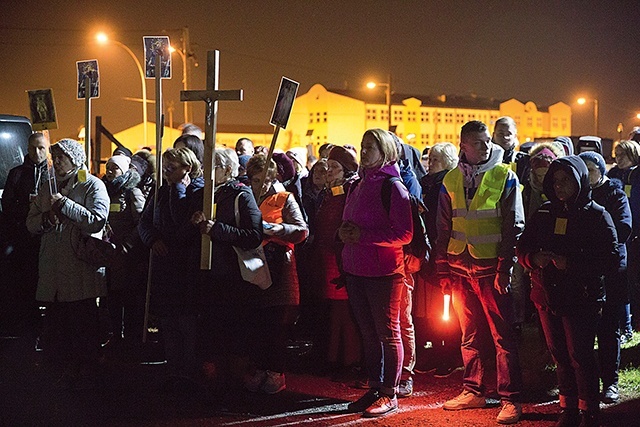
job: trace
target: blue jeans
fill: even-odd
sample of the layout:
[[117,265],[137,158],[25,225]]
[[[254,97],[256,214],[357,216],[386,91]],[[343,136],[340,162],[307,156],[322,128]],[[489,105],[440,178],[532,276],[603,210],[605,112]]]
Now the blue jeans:
[[544,332],[548,348],[557,366],[556,373],[559,387],[560,401],[562,407],[575,407],[577,399],[578,407],[583,410],[593,410],[599,408],[599,384],[598,367],[594,347],[595,338],[599,317],[599,309],[588,307],[576,310],[572,315],[558,316],[541,308],[538,309],[540,321]]
[[517,344],[513,335],[512,324],[513,301],[510,294],[500,295],[494,288],[494,276],[474,278],[452,275],[452,302],[461,326],[462,334],[461,350],[464,366],[463,387],[477,395],[483,395],[486,389],[484,382],[485,364],[483,360],[496,348],[497,392],[503,401],[519,401],[522,388],[522,380],[519,362]]
[[364,355],[371,387],[380,389],[382,393],[389,395],[395,395],[400,378],[403,360],[403,349],[400,330],[400,302],[403,289],[405,285],[403,277],[377,277],[373,278],[347,275],[346,280],[347,291],[354,315],[361,332],[363,343]]
[[410,283],[403,285],[400,308],[400,320],[401,336],[403,348],[403,366],[401,377],[404,381],[412,376],[416,361],[416,346],[415,331],[412,314],[412,299],[414,278],[410,275],[405,279]]

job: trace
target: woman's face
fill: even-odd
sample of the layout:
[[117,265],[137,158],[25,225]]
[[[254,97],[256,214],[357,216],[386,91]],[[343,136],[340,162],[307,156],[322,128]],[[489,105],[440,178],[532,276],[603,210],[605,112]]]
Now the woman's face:
[[615,159],[618,167],[622,169],[627,169],[633,166],[631,159],[628,157],[623,149],[619,147],[616,147],[615,152]]
[[56,150],[53,155],[52,159],[55,172],[58,177],[63,177],[75,169],[75,167],[72,162],[70,158],[60,150]]
[[328,178],[328,171],[326,163],[322,163],[318,164],[314,167],[313,178],[313,185],[317,188],[321,189],[326,185]]
[[445,169],[444,166],[443,156],[442,153],[438,152],[432,150],[429,154],[428,161],[428,168],[429,174],[434,174],[440,172]]
[[257,199],[264,194],[266,194],[270,189],[272,184],[272,180],[267,177],[261,188],[260,187],[260,182],[262,175],[262,171],[250,177],[251,187],[255,197]]
[[340,185],[344,180],[344,170],[341,164],[334,160],[330,159],[327,161],[328,167],[326,177],[326,182],[331,186]]
[[229,166],[224,166],[220,164],[217,163],[215,166],[215,185],[219,185],[226,182],[227,181],[231,178],[231,167]]
[[591,187],[592,187],[598,184],[602,177],[600,170],[597,165],[590,161],[588,161],[584,163],[586,163],[589,173],[589,182]]
[[108,182],[111,182],[116,178],[122,175],[123,175],[123,171],[114,163],[110,162],[106,164],[106,171],[105,175]]
[[373,168],[381,166],[383,161],[383,156],[376,139],[374,135],[370,134],[366,134],[363,138],[361,144],[361,163],[360,163],[363,168]]
[[175,184],[181,182],[185,176],[191,172],[191,168],[188,166],[174,161],[170,161],[163,164],[163,172],[166,179],[170,184]]

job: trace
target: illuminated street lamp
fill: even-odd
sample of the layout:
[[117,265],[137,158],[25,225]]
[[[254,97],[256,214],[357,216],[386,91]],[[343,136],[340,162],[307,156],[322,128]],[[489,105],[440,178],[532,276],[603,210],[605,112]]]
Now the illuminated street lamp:
[[[183,77],[182,82],[184,91],[188,91],[188,86],[187,63],[187,57],[184,52],[179,49],[177,49],[170,45],[169,50],[172,53],[177,53],[182,60],[183,64]],[[188,102],[183,102],[184,114],[184,121],[185,123],[189,122],[188,113]]]
[[105,33],[101,32],[96,35],[96,39],[98,43],[104,45],[108,43],[112,43],[117,45],[124,49],[133,59],[138,69],[140,75],[142,88],[143,110],[143,133],[144,145],[148,144],[147,137],[148,134],[147,129],[147,97],[145,77],[141,64],[131,49],[122,43],[116,40],[110,40]]
[[[592,101],[593,101],[594,105],[594,128],[595,132],[594,136],[598,136],[599,134],[599,113],[598,100],[594,98]],[[578,99],[577,98],[577,103],[581,105],[583,105],[587,102],[587,98],[582,97]]]
[[385,88],[386,102],[388,114],[388,130],[391,131],[391,75],[389,74],[387,83],[368,82],[366,86],[370,89],[373,89],[378,86]]

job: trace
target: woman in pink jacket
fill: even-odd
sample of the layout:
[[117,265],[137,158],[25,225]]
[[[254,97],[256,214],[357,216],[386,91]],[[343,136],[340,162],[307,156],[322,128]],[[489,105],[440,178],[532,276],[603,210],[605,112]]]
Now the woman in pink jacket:
[[[400,332],[399,311],[404,275],[403,246],[411,241],[413,229],[409,193],[402,183],[397,163],[397,149],[391,135],[383,129],[370,129],[364,133],[361,145],[361,181],[349,192],[343,214],[343,222],[337,233],[344,244],[342,259],[349,299],[362,336],[365,359],[371,389],[363,396],[348,407],[351,412],[363,412],[364,417],[379,417],[395,412],[398,408],[396,395],[402,366],[403,352]],[[389,210],[385,209],[382,198],[382,187],[384,182],[392,178]]]

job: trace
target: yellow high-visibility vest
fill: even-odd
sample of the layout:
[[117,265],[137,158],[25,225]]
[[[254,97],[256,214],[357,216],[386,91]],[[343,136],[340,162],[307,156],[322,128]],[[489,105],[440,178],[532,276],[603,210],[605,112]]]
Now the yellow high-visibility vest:
[[466,204],[462,173],[458,167],[446,174],[443,184],[451,199],[452,217],[452,223],[451,236],[448,244],[447,253],[459,255],[468,247],[469,252],[473,258],[480,259],[498,258],[498,246],[502,239],[502,215],[499,204],[508,177],[509,165],[500,164],[484,173],[482,180],[468,208]]

